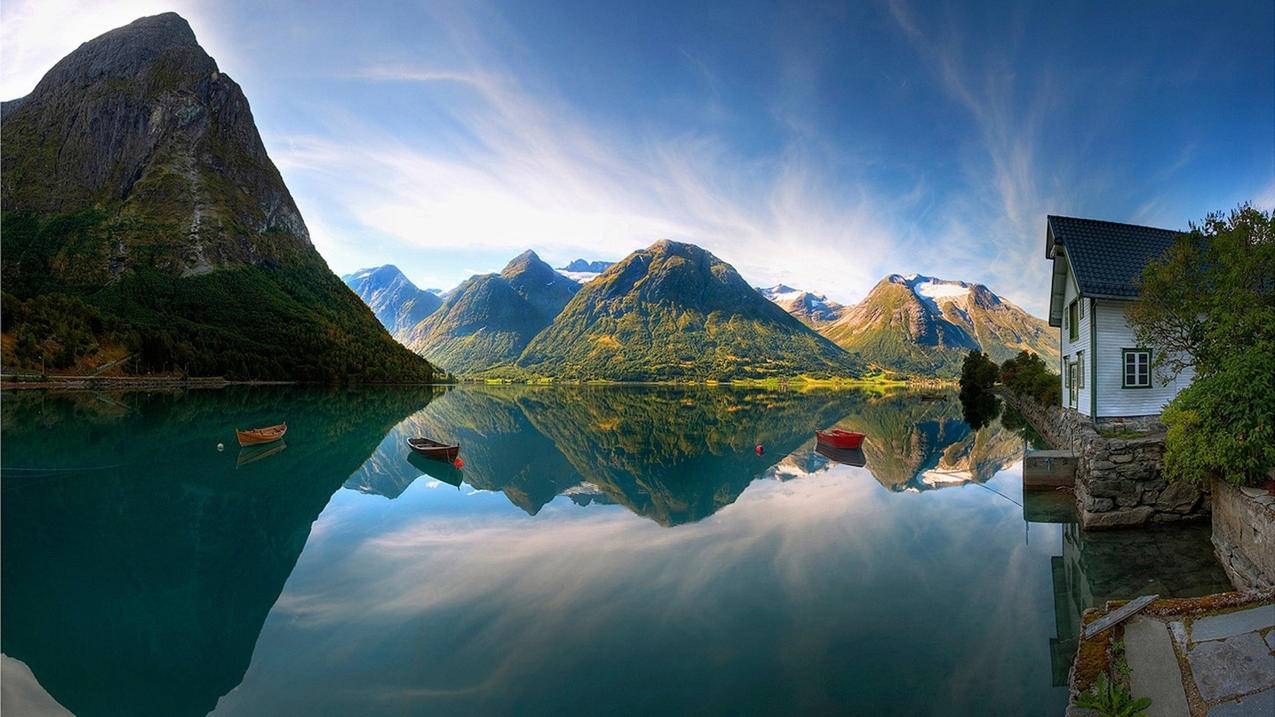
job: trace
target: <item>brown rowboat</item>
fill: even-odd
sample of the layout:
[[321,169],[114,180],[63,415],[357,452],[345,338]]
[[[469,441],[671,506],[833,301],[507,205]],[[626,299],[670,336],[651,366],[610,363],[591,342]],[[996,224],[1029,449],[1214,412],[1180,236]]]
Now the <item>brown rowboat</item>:
[[417,453],[429,458],[451,462],[455,461],[459,453],[460,448],[459,444],[446,444],[426,438],[420,437],[407,439],[410,448]]
[[270,443],[281,439],[287,431],[287,423],[266,427],[244,430],[236,430],[236,437],[241,447]]

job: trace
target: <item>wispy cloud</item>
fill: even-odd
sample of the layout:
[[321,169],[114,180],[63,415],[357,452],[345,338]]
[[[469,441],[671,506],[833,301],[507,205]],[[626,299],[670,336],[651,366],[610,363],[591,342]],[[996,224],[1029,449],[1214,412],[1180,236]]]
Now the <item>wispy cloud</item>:
[[331,122],[323,136],[273,137],[275,158],[288,176],[319,174],[334,192],[306,212],[343,211],[367,228],[423,249],[484,249],[516,252],[529,247],[558,254],[619,257],[661,238],[686,239],[712,250],[759,284],[786,279],[824,288],[843,300],[858,300],[885,269],[899,242],[882,218],[892,202],[860,188],[848,195],[830,186],[797,153],[775,160],[744,160],[713,135],[690,133],[661,137],[614,136],[580,119],[576,111],[551,97],[531,96],[518,76],[490,67],[482,72],[397,65],[371,65],[351,72],[351,78],[378,83],[444,84],[463,87],[468,96],[447,104],[448,124],[466,131],[443,149],[410,143],[358,118]]

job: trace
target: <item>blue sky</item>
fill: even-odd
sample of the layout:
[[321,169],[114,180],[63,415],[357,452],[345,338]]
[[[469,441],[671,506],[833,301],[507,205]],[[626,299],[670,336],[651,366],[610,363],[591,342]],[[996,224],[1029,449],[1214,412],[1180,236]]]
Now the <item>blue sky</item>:
[[1275,7],[1270,3],[998,3],[876,2],[836,3],[382,2],[82,2],[9,0],[0,7],[0,85],[6,98],[24,95],[50,65],[81,42],[141,15],[175,9],[189,20],[202,44],[245,90],[267,147],[295,196],[321,252],[336,272],[395,262],[421,287],[450,287],[472,273],[495,270],[529,247],[557,266],[576,256],[614,260],[665,236],[699,243],[733,264],[754,284],[787,283],[856,302],[887,272],[918,273],[982,282],[1039,315],[1046,307],[1048,266],[1043,257],[1044,216],[1055,213],[1174,227],[1244,201],[1275,207]]

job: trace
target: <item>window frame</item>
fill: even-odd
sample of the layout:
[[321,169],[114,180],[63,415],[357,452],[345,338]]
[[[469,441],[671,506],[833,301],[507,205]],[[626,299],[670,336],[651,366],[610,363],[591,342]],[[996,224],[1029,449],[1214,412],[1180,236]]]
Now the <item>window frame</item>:
[[[1153,387],[1152,368],[1151,364],[1152,358],[1152,351],[1148,348],[1122,348],[1121,376],[1123,389],[1147,389]],[[1146,384],[1129,383],[1129,355],[1146,354]],[[1136,381],[1137,367],[1135,362],[1134,372]]]
[[1078,308],[1079,298],[1072,300],[1068,307],[1068,337],[1070,342],[1075,342],[1079,340],[1079,310]]

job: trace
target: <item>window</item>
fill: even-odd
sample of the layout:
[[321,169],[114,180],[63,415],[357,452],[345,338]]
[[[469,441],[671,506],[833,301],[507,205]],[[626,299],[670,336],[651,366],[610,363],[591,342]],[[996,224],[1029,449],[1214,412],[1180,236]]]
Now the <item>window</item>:
[[1068,309],[1069,335],[1069,341],[1077,341],[1079,337],[1078,305],[1080,300],[1073,300]]
[[1085,303],[1087,302],[1077,300],[1079,301],[1079,316],[1082,320],[1085,316]]
[[1123,349],[1123,380],[1122,387],[1127,388],[1144,388],[1151,387],[1150,372],[1150,351],[1145,349]]
[[1077,353],[1076,361],[1077,369],[1077,387],[1082,388],[1085,386],[1084,353],[1083,351]]

